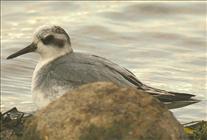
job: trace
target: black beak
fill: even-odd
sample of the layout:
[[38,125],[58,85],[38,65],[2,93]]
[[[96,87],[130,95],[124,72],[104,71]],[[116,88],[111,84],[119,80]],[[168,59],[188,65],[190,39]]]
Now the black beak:
[[25,48],[21,50],[20,50],[17,52],[7,57],[7,59],[11,59],[19,56],[30,52],[34,52],[37,48],[36,44],[33,43],[31,44]]

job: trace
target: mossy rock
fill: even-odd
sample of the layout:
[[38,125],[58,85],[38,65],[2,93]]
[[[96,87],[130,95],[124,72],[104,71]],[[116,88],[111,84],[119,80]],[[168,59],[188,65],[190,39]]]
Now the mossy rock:
[[183,128],[168,109],[165,106],[152,96],[132,88],[122,88],[110,83],[100,83],[100,82],[82,86],[78,89],[67,93],[41,110],[34,114],[33,118],[26,122],[23,135],[16,139],[21,140],[72,140],[152,140],[176,140],[185,139]]

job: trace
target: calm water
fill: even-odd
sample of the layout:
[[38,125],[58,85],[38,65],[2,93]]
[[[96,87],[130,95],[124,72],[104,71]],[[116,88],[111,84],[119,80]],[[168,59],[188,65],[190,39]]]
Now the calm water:
[[20,109],[26,111],[30,111],[35,109],[31,96],[30,87],[32,73],[38,60],[38,54],[27,54],[16,59],[10,60],[5,59],[8,55],[28,45],[31,41],[33,31],[39,26],[45,24],[56,24],[65,28],[71,37],[72,45],[75,51],[79,51],[99,55],[107,58],[129,69],[143,82],[151,86],[167,90],[197,94],[195,98],[203,100],[201,102],[181,109],[172,110],[178,119],[182,122],[186,122],[203,119],[207,121],[207,97],[206,68],[207,53],[205,23],[206,25],[206,3],[184,2],[170,2],[166,3],[138,2],[57,2],[3,2],[2,4],[2,18],[1,75],[1,109],[6,110],[15,106]]

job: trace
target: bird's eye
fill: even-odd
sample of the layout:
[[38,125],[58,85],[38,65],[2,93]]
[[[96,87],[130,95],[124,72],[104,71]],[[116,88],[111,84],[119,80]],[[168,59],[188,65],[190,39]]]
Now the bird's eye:
[[46,36],[46,37],[42,39],[42,42],[46,45],[50,43],[54,38],[54,36],[53,35],[50,35]]

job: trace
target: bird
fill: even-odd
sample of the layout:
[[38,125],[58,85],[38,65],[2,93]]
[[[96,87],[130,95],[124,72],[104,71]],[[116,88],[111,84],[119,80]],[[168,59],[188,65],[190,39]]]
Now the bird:
[[7,57],[7,59],[11,59],[27,53],[34,52],[39,54],[40,58],[37,64],[33,73],[32,80],[32,86],[31,90],[34,103],[36,104],[39,109],[44,107],[61,96],[67,91],[70,91],[79,87],[82,85],[95,82],[111,82],[121,87],[132,87],[142,91],[153,96],[165,104],[170,108],[176,108],[181,107],[197,102],[197,100],[192,98],[196,95],[185,93],[180,93],[162,90],[160,89],[151,87],[146,85],[140,81],[138,79],[134,74],[127,69],[107,59],[93,54],[89,54],[77,52],[73,51],[70,38],[68,34],[62,27],[55,25],[43,25],[36,29],[34,33],[32,43],[26,47],[14,53]]

